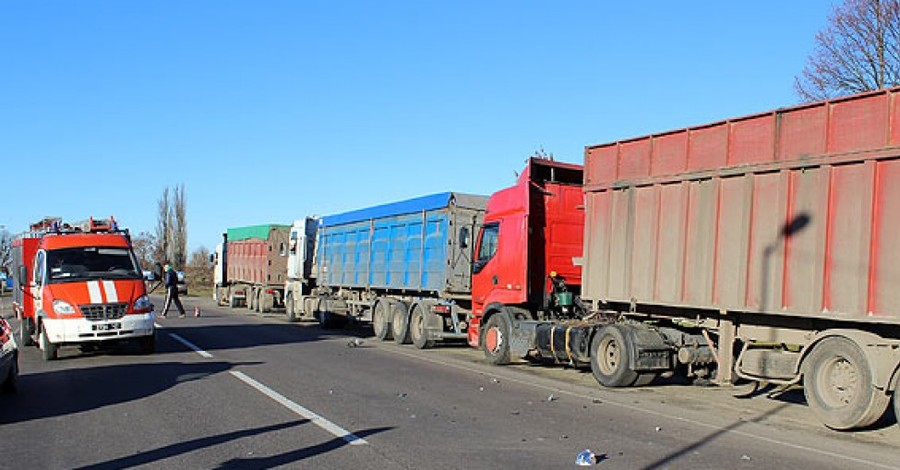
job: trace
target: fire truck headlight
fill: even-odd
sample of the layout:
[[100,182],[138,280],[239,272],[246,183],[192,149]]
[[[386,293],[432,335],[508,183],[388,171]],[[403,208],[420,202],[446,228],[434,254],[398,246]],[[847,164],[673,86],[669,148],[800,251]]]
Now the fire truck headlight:
[[74,307],[69,303],[65,301],[61,300],[54,300],[52,304],[54,312],[61,315],[70,315],[75,313]]
[[133,309],[136,311],[146,311],[150,309],[151,305],[149,297],[146,295],[142,295],[134,302]]

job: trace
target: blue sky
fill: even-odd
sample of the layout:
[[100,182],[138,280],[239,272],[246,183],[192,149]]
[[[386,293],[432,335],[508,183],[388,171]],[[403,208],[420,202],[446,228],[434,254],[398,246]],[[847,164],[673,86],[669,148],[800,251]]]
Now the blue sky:
[[23,231],[29,223],[49,215],[75,220],[113,215],[134,232],[154,230],[157,202],[165,187],[185,184],[190,249],[213,248],[227,227],[291,221],[310,214],[326,215],[443,191],[488,194],[511,184],[526,158],[541,147],[566,162],[581,162],[585,146],[771,110],[799,102],[792,85],[812,50],[815,33],[824,27],[833,2],[819,0],[731,2],[503,1],[105,1],[26,1],[0,2],[0,168],[5,196],[0,221],[11,232]]

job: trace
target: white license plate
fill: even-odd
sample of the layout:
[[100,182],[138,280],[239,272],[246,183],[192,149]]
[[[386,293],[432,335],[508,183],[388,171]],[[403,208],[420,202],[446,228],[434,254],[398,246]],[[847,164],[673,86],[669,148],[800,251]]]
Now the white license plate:
[[108,331],[121,329],[121,323],[108,323],[104,324],[98,324],[92,325],[92,331]]

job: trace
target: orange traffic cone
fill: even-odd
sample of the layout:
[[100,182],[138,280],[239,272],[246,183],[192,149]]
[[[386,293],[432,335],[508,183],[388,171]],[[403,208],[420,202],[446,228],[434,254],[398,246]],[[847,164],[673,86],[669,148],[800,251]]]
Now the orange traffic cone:
[[200,310],[199,306],[195,306],[194,316],[196,317],[200,317]]

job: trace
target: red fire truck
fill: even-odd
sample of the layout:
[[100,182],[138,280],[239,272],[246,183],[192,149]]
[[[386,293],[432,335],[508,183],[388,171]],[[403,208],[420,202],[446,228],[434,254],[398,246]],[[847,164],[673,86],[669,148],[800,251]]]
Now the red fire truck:
[[14,297],[13,302],[16,313],[21,322],[20,343],[25,346],[37,343],[45,360],[56,359],[60,346],[69,344],[96,345],[113,342],[135,341],[144,353],[153,353],[155,349],[155,333],[153,308],[147,295],[140,268],[132,249],[128,231],[119,229],[113,217],[106,220],[89,219],[76,225],[64,224],[60,219],[48,218],[32,225],[29,230],[13,239],[13,265],[15,269]]

